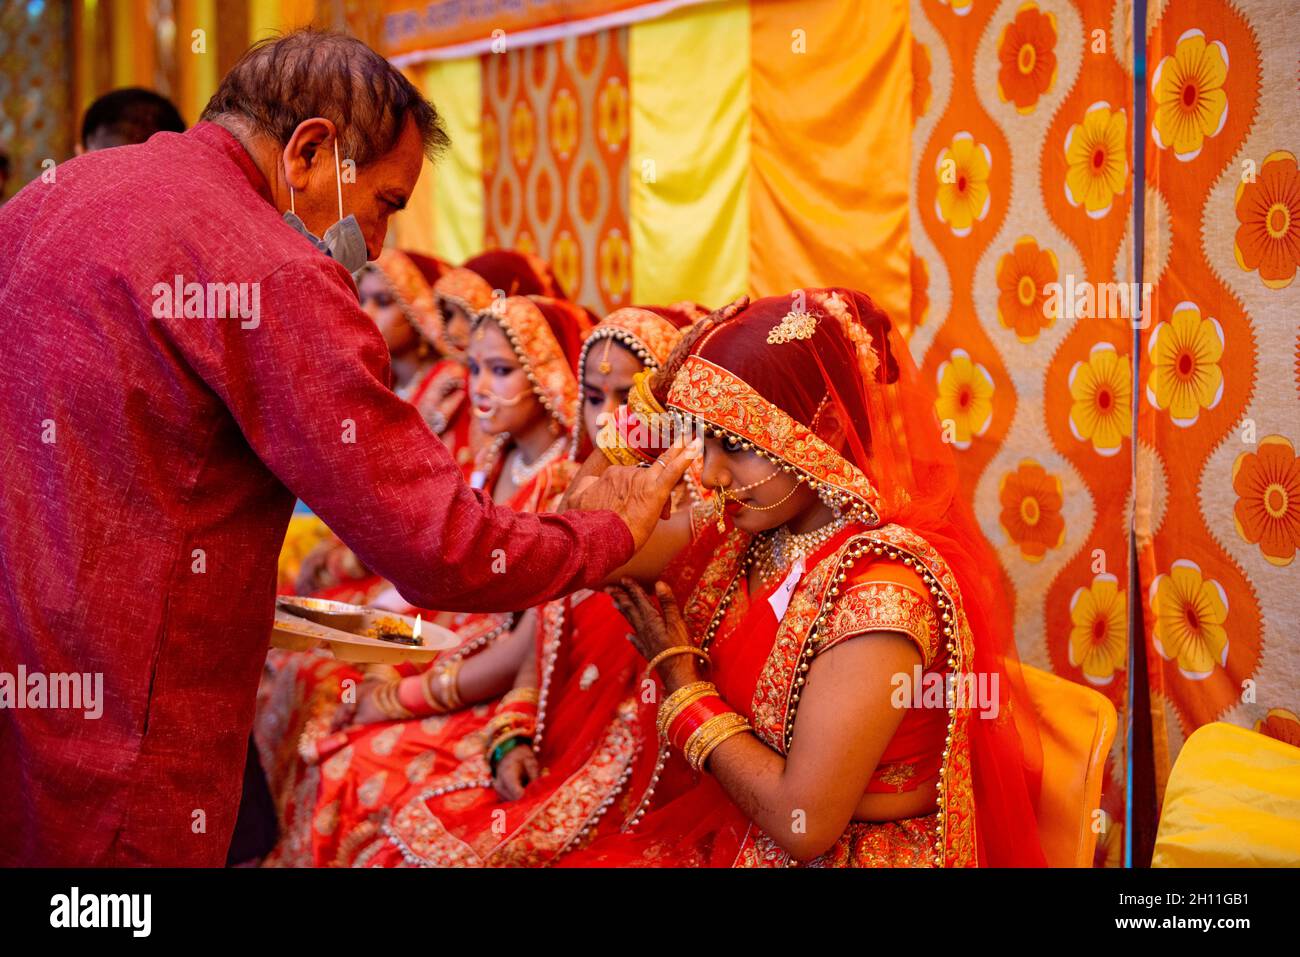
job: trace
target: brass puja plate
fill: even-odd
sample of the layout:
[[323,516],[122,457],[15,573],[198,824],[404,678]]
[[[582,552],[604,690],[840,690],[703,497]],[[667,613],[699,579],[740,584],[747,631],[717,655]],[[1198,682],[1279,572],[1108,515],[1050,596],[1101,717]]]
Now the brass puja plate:
[[[356,663],[393,664],[405,661],[419,663],[432,661],[441,651],[458,646],[460,640],[452,631],[422,620],[419,645],[399,640],[413,636],[416,618],[385,610],[320,599],[279,595],[271,638],[271,647],[297,651],[324,648],[341,660]],[[394,636],[385,640],[380,634]]]

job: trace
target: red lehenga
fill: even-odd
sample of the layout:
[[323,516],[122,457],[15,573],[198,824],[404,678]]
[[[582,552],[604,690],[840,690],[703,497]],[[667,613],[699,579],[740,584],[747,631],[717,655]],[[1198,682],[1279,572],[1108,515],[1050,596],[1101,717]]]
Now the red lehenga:
[[[543,771],[518,800],[503,802],[492,787],[492,774],[482,748],[453,770],[413,786],[344,835],[333,863],[344,866],[541,866],[597,835],[618,832],[635,808],[630,797],[648,786],[655,762],[637,762],[638,757],[655,749],[654,709],[643,695],[644,662],[626,639],[629,627],[606,593],[585,591],[543,606],[538,633],[539,710],[533,744]],[[648,368],[656,369],[667,359],[683,328],[703,315],[702,309],[684,304],[668,307],[634,307],[617,310],[596,326],[583,348],[583,357],[602,337],[621,342]],[[672,561],[662,576],[683,598],[690,593],[717,534],[709,524],[703,536],[707,541]],[[689,496],[682,496],[681,507],[689,507]]]
[[[996,676],[996,714],[959,698],[936,709],[909,710],[872,775],[867,792],[905,792],[937,780],[938,803],[932,813],[890,822],[856,821],[810,866],[1044,866],[1034,821],[1042,759],[1033,712],[1026,701],[1003,598],[989,573],[997,565],[973,520],[952,495],[956,470],[909,356],[885,317],[865,295],[844,290],[812,290],[805,301],[785,297],[758,301],[702,338],[661,401],[706,429],[749,446],[775,463],[793,467],[821,495],[846,510],[848,525],[788,572],[795,585],[780,615],[774,610],[772,584],[749,596],[746,575],[769,533],[753,538],[735,531],[711,559],[683,611],[691,637],[713,655],[709,673],[726,705],[741,714],[762,744],[785,756],[791,747],[800,699],[818,691],[805,677],[814,658],[845,640],[874,631],[898,632],[916,643],[927,673]],[[749,821],[710,774],[691,772],[679,754],[661,748],[651,759],[658,768],[626,827],[562,858],[563,866],[790,866],[795,862],[774,838]]]
[[[336,838],[351,831],[351,820],[392,799],[403,786],[450,770],[484,747],[481,733],[491,713],[491,702],[421,719],[371,724],[331,731],[338,709],[343,678],[360,679],[361,673],[348,667],[308,664],[305,676],[315,684],[303,699],[308,705],[290,713],[298,721],[282,739],[294,742],[294,754],[262,755],[281,822],[281,841],[264,862],[266,866],[298,866],[330,863],[337,855]],[[570,303],[538,297],[510,297],[492,318],[501,324],[525,368],[533,388],[562,431],[573,427],[577,409],[577,383],[573,370],[581,345],[586,314]],[[550,511],[556,506],[578,466],[563,457],[545,465],[511,497],[508,506],[519,511]],[[452,627],[463,640],[458,648],[441,656],[436,664],[477,654],[508,632],[517,616],[492,614],[457,615]],[[504,459],[501,446],[489,446],[479,460],[490,488]],[[271,700],[265,709],[268,720],[284,711]],[[414,675],[416,669],[403,668],[397,673]]]

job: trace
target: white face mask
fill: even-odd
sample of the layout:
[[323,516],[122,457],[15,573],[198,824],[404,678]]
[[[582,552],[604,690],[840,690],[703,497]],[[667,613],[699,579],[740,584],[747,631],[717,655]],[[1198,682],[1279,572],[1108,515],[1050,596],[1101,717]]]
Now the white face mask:
[[296,214],[295,193],[290,185],[291,210],[283,214],[285,222],[309,240],[322,252],[339,262],[353,274],[354,281],[358,280],[360,271],[366,264],[368,254],[364,235],[354,215],[343,216],[343,207],[341,187],[341,173],[337,137],[335,137],[334,150],[336,165],[336,181],[338,193],[339,220],[327,229],[323,237],[316,237]]

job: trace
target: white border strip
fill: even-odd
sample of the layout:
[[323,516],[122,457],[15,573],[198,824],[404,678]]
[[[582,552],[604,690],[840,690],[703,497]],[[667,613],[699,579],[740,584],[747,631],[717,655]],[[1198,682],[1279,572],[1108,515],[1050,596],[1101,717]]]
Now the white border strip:
[[[556,41],[572,36],[580,36],[661,17],[682,8],[714,2],[716,0],[657,0],[626,9],[580,20],[545,26],[506,34],[507,51]],[[426,62],[477,56],[491,52],[494,39],[488,37],[453,45],[413,51],[388,58],[396,67],[403,68]]]

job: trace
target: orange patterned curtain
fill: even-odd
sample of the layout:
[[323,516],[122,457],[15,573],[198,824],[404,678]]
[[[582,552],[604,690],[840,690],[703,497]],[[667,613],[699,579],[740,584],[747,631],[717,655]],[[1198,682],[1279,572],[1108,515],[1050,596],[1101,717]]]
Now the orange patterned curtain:
[[1300,544],[1300,328],[1296,272],[1300,259],[1300,174],[1297,170],[1296,71],[1300,47],[1290,0],[1174,0],[1150,6],[1146,42],[1148,68],[1146,150],[1147,176],[1145,278],[1156,285],[1150,324],[1141,338],[1142,385],[1139,406],[1138,530],[1158,794],[1185,738],[1202,724],[1219,720],[1257,728],[1300,746],[1300,644],[1297,640],[1296,551]]
[[627,28],[621,28],[483,57],[483,170],[486,211],[486,247],[511,247],[536,253],[551,262],[569,297],[602,314],[627,303],[630,286],[630,262],[628,186],[628,103]]
[[[937,414],[956,451],[972,506],[1001,560],[1000,573],[1015,603],[1015,627],[1021,660],[1097,689],[1126,714],[1129,516],[1131,512],[1132,328],[1121,292],[1130,293],[1132,58],[1127,48],[1128,0],[946,0],[913,0],[912,350],[938,387]],[[1098,847],[1100,862],[1121,863],[1125,792],[1125,735],[1122,728],[1107,764]]]

